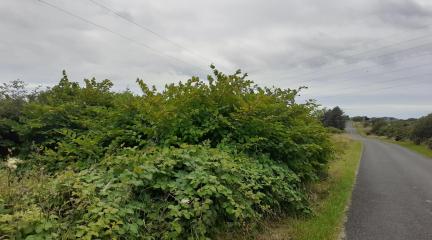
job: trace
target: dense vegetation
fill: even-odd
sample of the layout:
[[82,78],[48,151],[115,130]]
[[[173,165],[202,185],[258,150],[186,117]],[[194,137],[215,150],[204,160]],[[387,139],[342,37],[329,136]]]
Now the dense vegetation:
[[380,136],[385,136],[393,139],[397,141],[406,140],[412,141],[416,144],[423,144],[427,145],[432,150],[432,114],[427,115],[418,119],[410,119],[404,120],[392,118],[378,118],[356,117],[351,118],[353,121],[362,122],[365,126],[369,128],[368,133],[373,134]]
[[161,92],[137,79],[142,92],[141,96],[128,92],[113,92],[110,80],[98,81],[86,78],[84,87],[69,80],[65,72],[58,85],[43,91],[27,92],[24,83],[17,81],[3,85],[0,91],[0,152],[2,160],[0,195],[0,237],[38,239],[205,239],[224,229],[251,229],[262,218],[291,213],[309,213],[305,186],[324,175],[327,163],[333,152],[327,131],[316,116],[317,106],[312,102],[300,104],[294,100],[300,90],[258,87],[239,71],[232,75],[225,75],[212,66],[213,74],[205,81],[194,77],[184,83],[169,84]]
[[345,222],[347,205],[350,201],[352,190],[354,185],[362,151],[362,143],[351,139],[345,135],[337,134],[333,134],[332,139],[338,154],[334,158],[329,164],[328,177],[322,181],[316,182],[310,188],[312,193],[315,197],[311,201],[311,206],[313,210],[313,217],[289,217],[285,218],[281,221],[270,221],[264,232],[252,238],[234,237],[229,237],[225,240],[238,239],[275,240],[285,240],[289,239],[298,240],[328,240],[343,239],[341,231]]
[[344,115],[344,113],[340,107],[337,106],[332,109],[323,109],[322,111],[321,120],[324,126],[341,130],[345,130],[345,123],[347,119],[348,121],[348,117]]

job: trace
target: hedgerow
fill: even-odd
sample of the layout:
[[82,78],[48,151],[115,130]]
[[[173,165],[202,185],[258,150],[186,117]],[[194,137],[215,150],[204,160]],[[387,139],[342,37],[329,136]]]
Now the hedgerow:
[[[214,233],[218,228],[247,226],[263,217],[291,211],[307,211],[307,206],[304,197],[299,188],[300,179],[284,164],[276,164],[266,156],[251,157],[226,150],[204,146],[184,145],[178,148],[154,148],[143,150],[125,149],[116,156],[108,156],[94,167],[76,172],[67,170],[60,173],[36,189],[32,189],[31,198],[22,200],[23,202],[14,206],[31,206],[31,211],[37,212],[36,216],[29,215],[22,219],[23,212],[18,209],[9,209],[13,214],[2,215],[2,223],[8,225],[10,229],[6,233],[12,236],[50,236],[54,238],[65,232],[69,237],[88,238],[139,238],[143,236],[149,239],[202,239]],[[15,202],[16,194],[2,200],[8,203]],[[35,223],[22,225],[23,221]]]
[[372,118],[369,120],[364,122],[364,125],[370,125],[371,127],[370,133],[381,136],[385,136],[393,139],[397,141],[404,140],[410,140],[417,144],[424,144],[432,149],[431,141],[432,135],[432,113],[417,119],[413,118],[405,120],[388,118]]
[[10,118],[6,110],[0,117],[0,140],[0,151],[5,159],[15,155],[23,159],[16,169],[9,169],[7,189],[0,192],[0,234],[11,238],[120,239],[206,239],[225,229],[252,228],[263,218],[283,214],[309,212],[305,187],[309,182],[318,180],[322,175],[333,152],[327,131],[315,116],[316,106],[313,102],[297,103],[295,99],[301,89],[260,88],[239,71],[232,75],[225,75],[212,67],[214,74],[204,81],[194,77],[184,83],[169,84],[161,92],[137,79],[143,94],[111,91],[112,83],[108,81],[85,80],[85,87],[69,80],[65,72],[58,85],[33,95],[25,94],[14,96],[5,88],[0,101],[7,101],[20,112],[18,117]]

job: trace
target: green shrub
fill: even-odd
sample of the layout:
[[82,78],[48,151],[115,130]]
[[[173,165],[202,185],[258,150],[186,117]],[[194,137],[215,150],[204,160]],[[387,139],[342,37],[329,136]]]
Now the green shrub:
[[[264,217],[291,211],[308,211],[304,196],[301,190],[300,179],[286,165],[275,162],[264,156],[249,157],[226,149],[211,148],[207,146],[198,146],[182,145],[181,148],[154,148],[145,150],[125,149],[120,154],[104,158],[97,166],[78,172],[64,171],[52,180],[32,192],[33,198],[29,199],[28,206],[25,210],[15,209],[7,209],[10,213],[0,215],[2,223],[13,224],[1,231],[9,237],[25,237],[57,236],[64,231],[71,237],[90,239],[91,237],[106,239],[118,238],[135,239],[203,239],[225,228],[250,226]],[[6,204],[9,205],[15,199],[13,195]]]
[[418,119],[415,123],[413,127],[411,135],[411,139],[418,144],[432,137],[432,114],[428,115]]
[[[65,72],[59,84],[23,101],[18,119],[3,118],[11,132],[18,138],[16,142],[8,133],[0,142],[11,144],[25,161],[18,168],[14,185],[0,196],[3,202],[0,220],[0,234],[15,238],[27,237],[31,238],[138,239],[204,239],[226,228],[252,228],[261,218],[288,212],[309,212],[303,186],[322,177],[333,151],[328,132],[316,117],[316,106],[313,102],[297,103],[295,99],[301,89],[260,88],[239,71],[232,75],[226,75],[213,68],[213,74],[205,81],[194,77],[183,83],[169,84],[161,92],[137,79],[143,95],[137,95],[127,91],[119,93],[111,92],[112,83],[108,81],[85,80],[85,87],[70,81]],[[42,170],[47,174],[45,181],[27,182],[27,175]]]
[[93,80],[86,82],[86,87],[80,87],[76,82],[70,82],[65,74],[58,85],[40,94],[36,100],[28,103],[24,106],[22,115],[14,131],[18,132],[22,143],[19,147],[21,154],[38,153],[31,158],[37,160],[52,171],[58,171],[72,165],[79,168],[85,168],[97,162],[105,154],[111,154],[124,147],[169,146],[178,146],[182,144],[200,144],[207,141],[213,147],[223,144],[234,146],[239,150],[252,154],[269,154],[271,159],[288,164],[303,180],[314,180],[319,176],[331,154],[331,148],[326,131],[312,113],[316,109],[313,103],[299,104],[294,101],[299,90],[272,88],[261,88],[246,79],[247,75],[241,75],[240,71],[233,75],[225,75],[214,69],[214,77],[209,77],[207,82],[194,77],[185,83],[167,85],[163,91],[159,92],[138,79],[138,83],[143,91],[143,96],[137,96],[128,92],[120,93],[113,93],[108,90],[112,86],[108,80],[100,83]]
[[390,120],[383,118],[376,118],[371,120],[371,125],[372,123],[371,133],[376,134],[374,135],[384,136],[395,139],[397,141],[407,140],[411,138],[411,134],[412,130],[415,120],[412,119],[406,120],[390,119]]
[[425,141],[426,146],[430,149],[432,150],[432,138],[429,138],[429,139]]
[[26,85],[23,81],[16,80],[9,83],[3,83],[0,87],[0,159],[4,158],[8,155],[12,154],[16,154],[18,151],[17,147],[21,142],[18,133],[14,129],[21,114],[23,107],[28,99],[32,99],[34,93],[29,94],[26,89]]
[[344,133],[344,131],[338,128],[332,127],[328,127],[325,129],[327,129],[329,133],[338,134]]

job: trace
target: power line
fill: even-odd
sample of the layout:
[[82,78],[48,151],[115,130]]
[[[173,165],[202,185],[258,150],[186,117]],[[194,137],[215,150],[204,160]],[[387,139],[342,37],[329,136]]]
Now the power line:
[[145,31],[146,31],[168,42],[177,47],[186,51],[191,54],[204,60],[210,63],[213,62],[209,59],[185,47],[177,43],[162,35],[151,29],[132,20],[118,13],[118,11],[103,4],[97,1],[93,0],[87,0],[94,4],[112,13],[118,17],[129,23],[134,25]]
[[[425,63],[427,64],[415,65],[417,66],[412,66],[401,68],[395,70],[382,72],[369,74],[363,75],[359,75],[363,77],[378,76],[391,73],[403,71],[408,70],[415,69],[427,66],[430,66],[430,63]],[[334,79],[324,79],[324,77],[334,76],[335,75],[339,75],[347,73],[354,72],[360,70],[366,70],[368,69],[380,67],[381,66],[377,66],[375,67],[367,67],[359,69],[354,69],[340,73],[341,74],[334,74],[326,75],[323,77],[315,78],[306,80],[306,81],[303,82],[312,82],[316,81],[321,80],[325,82],[332,82],[336,80]],[[432,54],[431,53],[427,53],[429,54],[419,55],[422,56],[432,56]]]
[[[383,57],[387,56],[392,55],[410,50],[427,46],[432,45],[432,43],[427,43],[411,47],[409,48],[401,49],[397,51],[392,52],[374,56],[373,57],[365,58],[353,59],[356,60],[363,60],[374,59]],[[322,70],[319,70],[315,71],[303,74],[286,77],[289,79],[297,78],[303,76],[305,76],[314,74],[324,71]],[[331,67],[328,67],[327,70],[336,68],[345,67],[343,66],[335,66]]]
[[[409,86],[413,85],[413,83],[402,83],[404,84],[393,85],[386,87],[371,89],[366,92],[368,93],[379,92],[379,91],[391,89],[405,86]],[[420,80],[415,83],[414,84],[415,85],[431,83],[430,80],[431,79],[423,79],[425,80]],[[317,97],[321,99],[325,98],[329,98],[344,95],[345,95],[348,93],[345,93],[343,94],[332,95]],[[360,92],[349,92],[348,94],[359,93]]]
[[[353,54],[346,56],[347,57],[352,57],[362,55],[366,53],[375,52],[383,49],[384,48],[389,48],[393,46],[401,45],[404,43],[410,42],[422,39],[431,38],[432,38],[432,34],[426,34],[428,35],[417,36],[419,37],[412,38],[397,42],[374,49],[364,51]],[[327,69],[322,69],[317,71],[307,72],[302,74],[292,75],[287,77],[290,78],[297,78],[306,75],[310,75],[314,74],[318,72],[321,72]],[[308,61],[316,59],[318,57],[309,57],[311,58],[307,58],[300,61],[294,61],[289,64],[294,64],[307,63]],[[419,47],[424,46],[428,44],[424,44],[422,45],[416,47]],[[337,52],[344,52],[344,50],[340,51]],[[424,25],[427,26],[432,26],[430,25]],[[334,66],[337,67],[341,67],[339,66]]]
[[[392,43],[388,45],[383,45],[383,47],[378,48],[374,49],[370,49],[365,51],[356,53],[354,54],[348,55],[348,57],[356,56],[365,54],[365,53],[383,49],[398,45],[400,45],[404,43],[422,39],[427,38],[432,38],[432,34],[429,34],[425,35],[419,36],[415,38],[411,38],[403,41]],[[287,64],[293,64],[306,63],[317,58],[319,58],[319,56],[315,56],[313,57],[303,58],[303,60],[297,61],[292,61]],[[310,75],[323,70],[317,70],[317,71],[302,73],[304,74],[300,73],[299,75],[293,75],[287,77],[289,78],[294,78],[305,75]],[[384,40],[400,34],[392,34],[388,36],[380,38],[374,41]],[[427,28],[428,28],[432,26],[432,24],[427,24],[420,27]],[[335,51],[335,53],[341,53],[347,51],[345,50],[338,50],[340,51]],[[335,66],[338,67],[340,66]]]
[[[377,84],[386,83],[394,82],[396,81],[409,79],[423,77],[428,76],[432,76],[432,73],[427,73],[425,74],[413,75],[401,77],[397,78],[389,79],[375,81],[371,84],[374,84],[379,83]],[[334,91],[350,90],[354,87],[345,87],[343,88],[339,88]],[[359,85],[353,86],[357,89],[360,87],[368,87],[371,85],[369,84],[361,84],[363,85]],[[426,79],[429,80],[431,79]]]
[[[401,77],[401,78],[390,79],[376,82],[374,83],[380,83],[393,82],[397,80],[408,80],[414,78],[432,76],[432,73],[427,73],[429,74],[414,75]],[[394,85],[392,85],[380,88],[370,88],[362,90],[363,92],[367,91],[367,93],[369,93],[378,90],[382,90],[395,88],[401,86],[406,86],[413,85],[413,83],[409,82],[411,83],[406,83]],[[353,91],[349,92],[343,92],[343,94],[337,94],[329,96],[324,96],[324,98],[327,97],[331,97],[349,94],[357,93],[360,91]],[[335,90],[336,91],[349,90],[354,88],[352,87],[345,87],[347,88],[343,88]],[[420,80],[415,83],[429,82],[432,79],[423,79],[425,80]],[[366,85],[359,86],[361,87],[365,86],[369,86],[369,83],[368,85],[364,84]],[[354,90],[357,90],[358,85],[353,87],[357,88]]]
[[363,55],[369,52],[373,52],[377,50],[380,50],[396,46],[401,45],[408,42],[416,41],[422,39],[432,38],[432,34],[427,34],[429,35],[425,35],[414,38],[408,39],[403,41],[390,44],[386,46],[380,47],[381,48],[367,50],[363,52],[358,53],[353,55],[350,55],[350,57],[356,56]]
[[[423,79],[425,80],[420,80],[413,84],[414,83],[406,83],[395,85],[393,85],[385,87],[372,89],[368,90],[368,93],[375,92],[379,92],[379,91],[391,89],[405,86],[409,86],[417,84],[417,85],[420,84],[427,83],[431,80],[429,79]],[[353,93],[357,93],[355,92],[350,92]]]
[[75,14],[67,10],[56,5],[50,3],[43,0],[36,0],[39,1],[39,2],[48,6],[80,20],[94,26],[117,36],[123,39],[145,48],[151,51],[155,54],[163,57],[170,58],[188,65],[191,65],[199,68],[201,70],[206,71],[208,71],[203,68],[190,63],[184,61],[178,58],[164,53],[159,51],[159,50],[153,48],[146,44],[142,43],[122,34],[116,32],[106,27],[91,21],[85,18]]

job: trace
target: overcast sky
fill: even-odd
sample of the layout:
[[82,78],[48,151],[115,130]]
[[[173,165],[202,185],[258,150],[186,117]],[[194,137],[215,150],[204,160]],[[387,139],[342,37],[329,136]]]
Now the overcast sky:
[[[288,88],[308,86],[298,101],[313,98],[326,107],[341,106],[349,115],[390,116],[405,118],[422,116],[432,111],[432,0],[400,0],[388,1],[366,0],[235,0],[195,0],[191,1],[165,0],[152,1],[144,0],[94,0],[98,5],[89,0],[43,0],[56,7],[51,7],[36,0],[0,0],[0,83],[20,79],[34,86],[38,85],[51,86],[57,83],[61,76],[62,69],[66,69],[72,81],[81,81],[85,78],[110,79],[115,83],[115,90],[136,89],[135,78],[140,78],[159,87],[171,82],[184,81],[193,75],[204,76],[210,72],[208,66],[212,61],[220,70],[230,73],[239,68],[249,73],[250,79],[261,85]],[[69,15],[59,9],[63,9],[76,16]],[[116,12],[109,12],[104,6]]]

